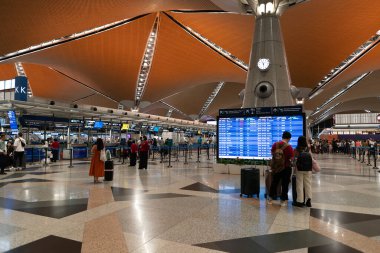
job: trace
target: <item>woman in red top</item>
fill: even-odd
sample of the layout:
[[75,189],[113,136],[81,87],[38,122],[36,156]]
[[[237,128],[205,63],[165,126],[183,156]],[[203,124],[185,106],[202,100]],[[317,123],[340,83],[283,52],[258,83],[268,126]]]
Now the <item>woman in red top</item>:
[[97,179],[100,177],[104,177],[104,161],[100,160],[100,154],[101,152],[104,148],[103,140],[100,138],[98,138],[96,142],[93,146],[91,150],[92,155],[93,154],[90,167],[89,175],[94,177],[94,183],[98,183],[101,182]]
[[135,144],[135,140],[133,140],[130,148],[131,149],[130,152],[130,166],[134,166],[136,165],[137,155],[138,147],[136,143]]
[[146,136],[144,136],[141,144],[140,145],[140,150],[139,155],[140,153],[139,169],[147,169],[148,162],[148,158],[149,144]]

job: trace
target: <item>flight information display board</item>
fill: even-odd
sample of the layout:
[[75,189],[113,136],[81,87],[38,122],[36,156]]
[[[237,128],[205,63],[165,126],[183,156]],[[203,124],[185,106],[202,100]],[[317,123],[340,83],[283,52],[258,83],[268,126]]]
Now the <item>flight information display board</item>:
[[295,115],[267,115],[263,116],[257,115],[238,117],[240,115],[235,115],[232,117],[218,117],[218,158],[228,158],[235,159],[239,156],[239,159],[254,159],[258,160],[267,159],[265,160],[271,159],[271,148],[274,143],[282,139],[282,133],[285,131],[289,131],[292,135],[290,143],[294,149],[296,147],[298,137],[305,134],[305,119],[303,114],[299,114]]

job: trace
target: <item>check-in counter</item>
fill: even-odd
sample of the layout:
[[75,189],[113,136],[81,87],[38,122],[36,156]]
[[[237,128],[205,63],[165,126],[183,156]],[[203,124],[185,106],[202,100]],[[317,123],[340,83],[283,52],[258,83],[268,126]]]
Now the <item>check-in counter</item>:
[[47,148],[43,145],[26,145],[25,148],[25,154],[24,152],[25,158],[26,163],[39,162],[44,159],[45,159],[46,151]]
[[[83,159],[88,158],[88,148],[86,144],[72,144],[71,146],[73,154],[73,159]],[[63,152],[63,159],[70,159],[70,155],[71,149],[64,149]]]

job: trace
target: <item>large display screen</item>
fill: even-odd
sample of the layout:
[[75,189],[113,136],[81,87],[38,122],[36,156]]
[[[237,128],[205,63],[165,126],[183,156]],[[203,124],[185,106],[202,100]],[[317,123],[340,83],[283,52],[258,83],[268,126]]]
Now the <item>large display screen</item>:
[[15,112],[13,111],[8,111],[8,115],[10,124],[10,128],[13,130],[18,130],[18,126]]
[[271,159],[271,148],[274,143],[282,139],[282,133],[285,131],[289,131],[292,135],[290,143],[294,149],[297,144],[297,140],[299,136],[304,135],[304,116],[300,114],[298,115],[283,115],[259,116],[220,118],[218,120],[218,156],[219,158],[246,159],[267,160]]

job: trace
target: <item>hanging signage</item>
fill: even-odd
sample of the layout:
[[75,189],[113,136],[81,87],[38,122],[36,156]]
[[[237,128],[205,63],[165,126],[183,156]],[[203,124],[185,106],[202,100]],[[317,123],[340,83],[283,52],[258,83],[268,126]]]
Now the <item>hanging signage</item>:
[[14,111],[8,111],[8,116],[10,124],[10,128],[13,130],[18,130],[17,119],[16,120],[16,115]]
[[26,77],[24,76],[19,76],[15,77],[15,93],[14,99],[20,101],[27,101],[27,89],[28,81]]

